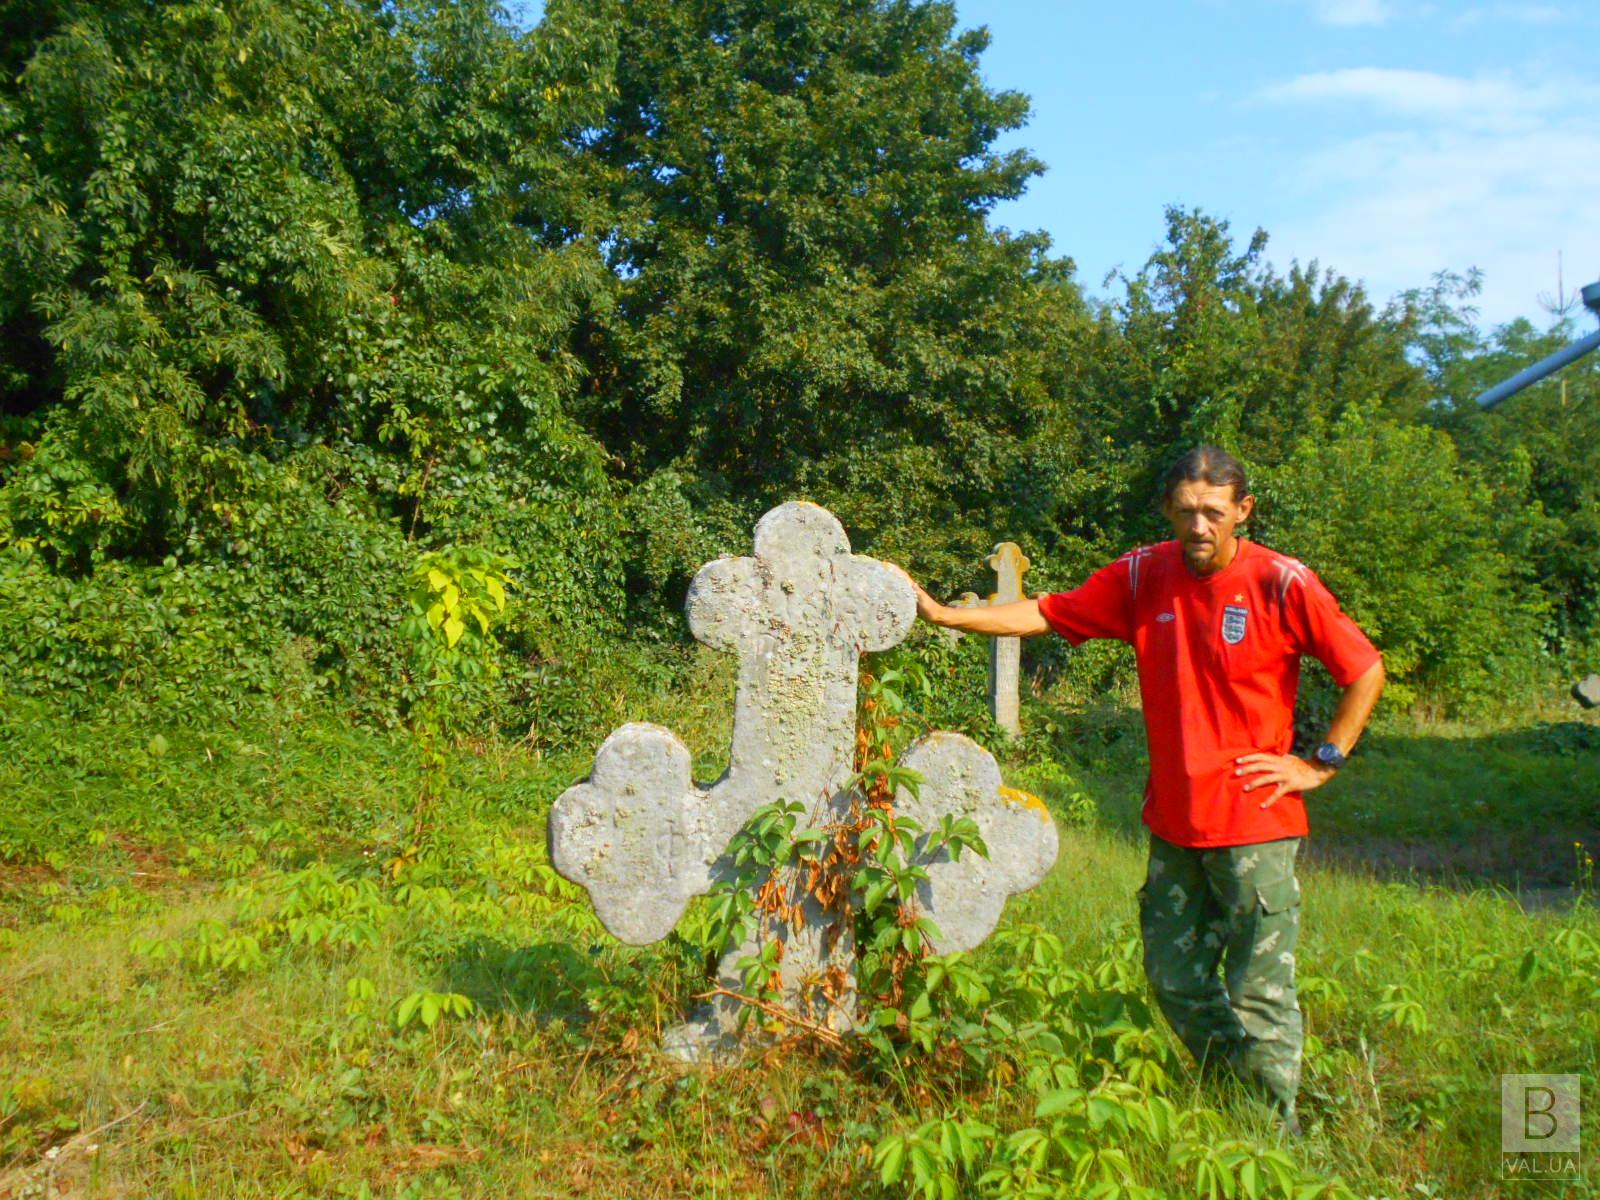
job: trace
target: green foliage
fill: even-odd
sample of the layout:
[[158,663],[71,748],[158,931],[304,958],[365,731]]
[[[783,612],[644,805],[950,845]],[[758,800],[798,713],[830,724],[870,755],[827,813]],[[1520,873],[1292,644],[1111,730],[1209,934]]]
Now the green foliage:
[[1424,375],[1406,359],[1406,327],[1392,313],[1377,314],[1359,287],[1314,263],[1279,277],[1263,260],[1268,234],[1257,229],[1242,251],[1235,246],[1227,222],[1175,206],[1166,212],[1166,242],[1107,305],[1079,349],[1076,386],[1080,410],[1104,438],[1103,456],[1121,494],[1098,500],[1116,515],[1127,542],[1169,537],[1156,511],[1160,476],[1176,456],[1201,441],[1225,445],[1251,465],[1275,465],[1302,438],[1325,434],[1351,405],[1373,406],[1385,418],[1416,420],[1428,400]]
[[8,34],[0,129],[8,239],[0,247],[0,444],[0,543],[39,562],[7,561],[6,587],[31,596],[32,635],[8,635],[5,651],[28,662],[23,687],[182,680],[158,700],[178,707],[284,685],[275,661],[290,640],[305,637],[320,685],[380,716],[394,713],[400,653],[388,631],[402,542],[507,544],[552,602],[518,640],[546,643],[620,595],[623,548],[619,510],[597,446],[566,412],[581,370],[563,340],[580,311],[605,304],[611,278],[588,237],[590,204],[575,183],[569,137],[595,121],[608,94],[614,42],[602,13],[553,3],[539,28],[517,36],[488,5],[325,5],[304,0],[255,0],[243,5],[48,4],[25,8]]
[[921,728],[954,730],[972,737],[987,748],[995,749],[1006,735],[994,723],[987,701],[989,648],[988,639],[972,635],[954,641],[921,623],[904,644],[874,656],[877,671],[898,673],[918,681],[918,687],[902,689],[904,702],[913,708],[908,718]]
[[476,1009],[470,997],[457,993],[445,993],[430,991],[417,991],[401,999],[396,1005],[394,1020],[396,1028],[403,1030],[414,1021],[430,1031],[442,1017],[461,1019],[471,1016]]
[[400,631],[411,647],[419,698],[413,713],[413,726],[440,736],[472,727],[474,709],[483,705],[488,685],[499,670],[496,628],[506,614],[508,589],[516,586],[508,572],[517,566],[509,557],[480,547],[464,546],[426,552],[418,558],[410,572],[409,615],[401,624]]
[[[909,1031],[898,1066],[936,1077],[946,1073],[1028,1094],[1023,1112],[1008,1106],[998,1127],[958,1109],[876,1142],[873,1163],[883,1183],[925,1199],[952,1196],[1041,1197],[1066,1193],[1133,1200],[1158,1197],[1178,1185],[1187,1196],[1299,1199],[1304,1196],[1354,1197],[1341,1180],[1308,1170],[1283,1150],[1233,1136],[1218,1110],[1183,1095],[1182,1068],[1171,1043],[1157,1034],[1137,965],[1138,941],[1113,934],[1087,968],[1069,966],[1059,937],[1026,926],[997,932],[991,953],[929,961],[924,990],[906,1006]],[[1156,1174],[1134,1164],[1160,1163]]]
[[467,732],[480,722],[474,720],[492,697],[487,686],[498,672],[496,626],[507,609],[507,588],[514,586],[508,571],[515,565],[504,555],[478,547],[455,547],[423,554],[410,571],[410,616],[401,624],[401,633],[411,644],[418,695],[408,717],[423,771],[407,846],[389,865],[395,877],[419,862],[431,837],[434,810],[446,785],[446,750],[450,738]]
[[1485,333],[1474,324],[1476,313],[1471,302],[1482,286],[1477,271],[1461,276],[1442,271],[1430,287],[1408,295],[1417,315],[1416,342],[1441,401],[1433,415],[1460,445],[1462,455],[1507,504],[1527,506],[1528,533],[1514,548],[1520,575],[1551,599],[1553,620],[1546,640],[1580,672],[1600,666],[1595,630],[1600,629],[1600,557],[1593,552],[1600,539],[1600,477],[1594,469],[1592,449],[1600,437],[1600,366],[1593,353],[1485,413],[1473,401],[1477,395],[1586,333],[1588,326],[1572,297],[1553,310],[1548,328],[1540,332],[1526,319],[1515,320]]
[[[33,461],[23,465],[0,490],[0,500],[28,532],[0,550],[0,593],[18,619],[0,643],[5,687],[29,694],[66,693],[88,707],[103,702],[107,683],[129,703],[165,710],[238,711],[250,692],[265,692],[296,700],[318,693],[366,712],[393,700],[403,652],[394,632],[404,543],[393,526],[378,520],[358,492],[335,493],[333,455],[308,455],[289,465],[220,450],[206,457],[233,477],[232,500],[214,502],[214,523],[156,564],[103,556],[92,544],[61,537],[21,519],[19,494],[38,481]],[[62,569],[81,554],[95,563],[89,571]]]
[[1027,114],[1025,97],[986,87],[978,66],[986,31],[958,32],[952,4],[854,0],[699,5],[648,0],[622,7],[616,97],[586,144],[604,181],[617,223],[607,258],[621,277],[616,306],[586,331],[585,352],[597,384],[581,409],[633,479],[671,470],[699,509],[732,503],[748,520],[772,501],[806,495],[838,511],[862,547],[925,564],[952,578],[994,528],[1074,500],[1052,494],[1072,463],[1077,436],[1055,407],[1064,322],[1083,310],[1066,263],[1050,258],[1043,238],[992,231],[985,216],[997,201],[1017,195],[1040,166],[1023,152],[998,152],[993,143]]
[[1383,651],[1389,676],[1403,688],[1394,697],[1479,708],[1527,694],[1539,677],[1539,634],[1546,603],[1520,578],[1514,555],[1533,521],[1508,489],[1497,494],[1462,469],[1454,445],[1446,435],[1422,425],[1400,425],[1353,407],[1325,437],[1303,439],[1278,468],[1263,472],[1255,488],[1260,498],[1258,532],[1264,542],[1310,563]]
[[[28,396],[36,430],[74,446],[128,496],[134,547],[168,545],[214,477],[200,457],[207,444],[240,442],[254,451],[352,436],[401,450],[389,498],[420,502],[434,478],[475,455],[546,450],[556,471],[582,453],[552,404],[569,369],[543,349],[564,313],[597,283],[598,260],[521,233],[518,215],[559,225],[571,219],[560,186],[523,140],[558,158],[563,134],[592,117],[605,89],[606,43],[598,25],[560,11],[522,46],[483,6],[328,8],[282,1],[233,6],[64,5],[44,21],[6,98],[5,151],[23,181],[18,206],[30,213],[55,206],[72,231],[52,273],[13,297],[6,316],[29,327],[42,354],[16,390]],[[387,103],[369,102],[375,83]]]
[[[0,635],[0,687],[174,715],[240,713],[259,695],[290,710],[316,699],[380,724],[406,720],[422,684],[394,615],[419,552],[483,545],[514,558],[526,602],[506,617],[462,725],[516,727],[552,742],[593,718],[580,668],[613,693],[641,663],[632,646],[680,644],[686,579],[708,557],[745,550],[751,521],[769,502],[807,495],[839,512],[859,549],[908,564],[938,592],[984,587],[983,551],[1014,538],[1034,557],[1033,588],[1066,588],[1128,545],[1162,536],[1153,483],[1174,453],[1203,438],[1231,445],[1274,490],[1262,524],[1371,613],[1413,693],[1444,704],[1481,704],[1496,674],[1518,686],[1540,666],[1527,634],[1578,669],[1598,664],[1600,493],[1584,453],[1600,432],[1595,360],[1487,416],[1470,411],[1473,392],[1576,334],[1576,309],[1482,334],[1470,319],[1476,276],[1445,276],[1380,313],[1352,282],[1313,264],[1272,271],[1260,230],[1238,246],[1226,222],[1175,206],[1159,250],[1103,302],[1090,301],[1043,236],[992,228],[989,214],[1043,168],[1025,152],[996,147],[1026,120],[1027,98],[984,82],[985,30],[959,30],[953,4],[912,0],[550,2],[527,31],[490,4],[56,0],[11,6],[0,90],[0,598],[15,615]],[[1125,654],[1030,647],[1031,670],[1092,695],[1126,677]],[[1428,551],[1401,570],[1372,506],[1412,463],[1430,494],[1398,518]],[[1435,572],[1456,576],[1495,617],[1474,627],[1441,609]],[[1499,513],[1505,569],[1465,533],[1421,527]],[[980,652],[964,645],[938,667],[965,690]],[[951,703],[947,723],[994,740],[975,705]],[[1442,430],[1427,453],[1396,431]],[[1315,470],[1369,470],[1385,484]],[[1352,549],[1372,537],[1382,566]]]

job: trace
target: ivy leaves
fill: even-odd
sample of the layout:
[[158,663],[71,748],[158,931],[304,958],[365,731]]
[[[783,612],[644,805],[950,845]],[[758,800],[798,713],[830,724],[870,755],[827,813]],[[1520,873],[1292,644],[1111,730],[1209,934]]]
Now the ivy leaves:
[[469,628],[468,621],[476,628],[476,638],[487,640],[492,623],[506,610],[506,589],[514,584],[506,570],[512,565],[510,558],[475,547],[460,547],[422,554],[413,570],[411,605],[414,613],[422,615],[431,631],[443,639],[446,651],[454,651]]

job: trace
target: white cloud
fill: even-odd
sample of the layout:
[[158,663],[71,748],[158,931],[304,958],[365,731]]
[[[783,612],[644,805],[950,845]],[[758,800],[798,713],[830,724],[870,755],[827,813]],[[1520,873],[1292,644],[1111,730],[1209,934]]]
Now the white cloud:
[[1381,115],[1421,117],[1500,125],[1548,116],[1574,104],[1593,103],[1600,90],[1586,82],[1545,82],[1530,84],[1505,76],[1455,76],[1426,71],[1386,68],[1350,68],[1298,76],[1263,89],[1259,98],[1276,103],[1358,103]]
[[[1343,28],[1382,27],[1399,20],[1426,20],[1431,24],[1442,16],[1437,4],[1410,0],[1304,0],[1314,21],[1324,25]],[[1503,2],[1477,5],[1459,10],[1443,24],[1452,31],[1459,33],[1483,25],[1549,26],[1579,20],[1583,14],[1575,8],[1551,3]]]
[[1568,285],[1600,279],[1600,131],[1589,118],[1600,89],[1586,81],[1531,82],[1510,77],[1460,77],[1369,68],[1302,76],[1266,89],[1265,99],[1341,110],[1364,109],[1378,121],[1351,119],[1368,131],[1301,146],[1281,162],[1277,188],[1286,208],[1301,215],[1276,223],[1270,254],[1278,261],[1316,258],[1344,274],[1365,279],[1375,300],[1423,283],[1439,268],[1483,267],[1486,275],[1481,315],[1491,323],[1536,313],[1536,296],[1554,290],[1557,252],[1564,250]]
[[1459,31],[1485,24],[1515,24],[1537,26],[1547,26],[1574,20],[1579,15],[1572,10],[1549,4],[1523,3],[1503,3],[1467,9],[1452,20],[1450,28]]
[[1316,20],[1323,24],[1342,27],[1373,26],[1383,25],[1390,19],[1392,12],[1388,4],[1381,0],[1312,0],[1312,12]]

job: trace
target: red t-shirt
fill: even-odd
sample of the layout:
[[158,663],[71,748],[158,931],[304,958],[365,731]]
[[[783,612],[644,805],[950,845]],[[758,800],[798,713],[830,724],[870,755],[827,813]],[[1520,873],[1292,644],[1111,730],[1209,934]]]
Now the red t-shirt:
[[1177,540],[1134,550],[1093,574],[1076,590],[1040,597],[1039,607],[1049,625],[1075,645],[1091,638],[1113,638],[1133,644],[1136,654],[1150,762],[1142,819],[1156,836],[1190,848],[1237,845],[1305,835],[1309,831],[1302,795],[1288,792],[1266,810],[1258,807],[1273,788],[1242,791],[1249,777],[1234,775],[1236,757],[1253,752],[1289,754],[1293,740],[1293,714],[1302,653],[1318,657],[1341,687],[1349,685],[1376,662],[1380,654],[1311,570],[1295,560],[1240,538],[1235,558],[1219,572],[1203,578],[1188,569]]

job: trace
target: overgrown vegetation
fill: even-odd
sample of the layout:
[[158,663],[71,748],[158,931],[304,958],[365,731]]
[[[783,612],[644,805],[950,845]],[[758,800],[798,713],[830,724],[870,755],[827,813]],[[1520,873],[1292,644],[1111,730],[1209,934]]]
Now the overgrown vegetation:
[[[405,734],[361,731],[327,714],[260,711],[223,730],[159,726],[120,710],[65,723],[58,707],[26,699],[4,725],[5,865],[0,878],[0,1190],[45,1186],[85,1195],[469,1197],[506,1195],[1024,1195],[1399,1196],[1487,1197],[1502,1194],[1494,1160],[1500,1071],[1570,1071],[1594,1079],[1600,926],[1589,898],[1530,916],[1506,892],[1428,888],[1310,866],[1299,976],[1308,1023],[1303,1142],[1284,1144],[1256,1102],[1202,1085],[1153,1009],[1139,968],[1132,896],[1142,869],[1130,717],[1049,732],[1050,709],[1029,709],[1030,737],[1069,748],[1010,761],[1007,772],[1050,800],[1063,838],[1061,864],[1038,892],[1013,899],[996,937],[972,954],[916,961],[885,1037],[859,1039],[847,1055],[792,1040],[731,1069],[686,1073],[647,1051],[705,989],[703,946],[686,934],[640,950],[621,947],[600,929],[584,896],[549,870],[541,825],[553,797],[589,765],[586,744],[546,758],[503,743],[447,751],[426,853],[394,870],[426,768]],[[1522,815],[1554,811],[1593,770],[1589,758],[1545,755],[1561,766],[1499,782],[1510,727],[1461,741],[1448,756],[1463,790],[1515,798]],[[730,665],[703,654],[692,687],[641,691],[627,715],[671,722],[710,773],[726,751]],[[1392,729],[1375,770],[1435,770],[1430,726]],[[1406,832],[1412,812],[1370,807],[1350,796],[1339,827],[1376,837]]]
[[1446,276],[1380,312],[1349,282],[1312,264],[1280,276],[1263,264],[1263,232],[1238,247],[1225,222],[1174,208],[1160,252],[1097,300],[1041,236],[991,228],[987,214],[1041,168],[993,144],[1026,118],[1026,99],[983,83],[983,32],[957,33],[949,4],[851,0],[546,5],[539,25],[520,31],[491,5],[253,0],[246,4],[16,1],[5,8],[0,91],[0,587],[0,687],[178,712],[237,713],[243,696],[295,688],[376,725],[404,721],[415,686],[392,616],[419,553],[474,546],[512,558],[527,601],[502,631],[492,720],[502,728],[555,732],[578,659],[679,642],[684,581],[708,556],[743,549],[752,520],[771,502],[804,494],[838,511],[860,549],[905,563],[939,591],[982,584],[981,554],[1001,536],[1019,541],[1035,562],[1034,587],[1065,587],[1132,543],[1163,536],[1151,499],[1162,463],[1199,438],[1231,444],[1262,480],[1261,537],[1314,563],[1391,654],[1392,701],[1468,711],[1595,661],[1597,493],[1583,452],[1600,429],[1593,362],[1487,418],[1470,411],[1473,392],[1575,332],[1570,304],[1543,333],[1524,321],[1483,336],[1469,320],[1475,277]]
[[[1317,263],[1270,270],[1259,230],[1241,247],[1226,223],[1176,206],[1151,261],[1096,298],[1044,236],[993,228],[988,214],[1041,168],[994,145],[1026,118],[1026,99],[983,82],[983,32],[958,33],[951,5],[910,0],[552,1],[526,31],[487,2],[14,0],[0,4],[0,828],[0,1193],[280,1196],[725,1195],[1488,1196],[1500,1070],[1595,1072],[1600,968],[1593,894],[1595,725],[1528,718],[1554,678],[1600,666],[1600,362],[1588,361],[1485,416],[1470,397],[1576,334],[1574,307],[1484,333],[1470,311],[1477,277],[1445,274],[1383,310]],[[545,812],[615,724],[648,717],[683,731],[702,779],[726,766],[729,666],[687,644],[680,604],[691,571],[719,552],[747,552],[751,523],[770,503],[806,495],[839,513],[859,550],[904,563],[935,591],[987,590],[982,556],[1002,537],[1025,546],[1033,591],[1066,587],[1128,545],[1165,536],[1151,502],[1163,464],[1197,440],[1223,441],[1248,460],[1262,500],[1252,535],[1312,563],[1387,653],[1391,682],[1380,726],[1312,819],[1356,857],[1429,843],[1441,873],[1564,886],[1568,906],[1534,917],[1493,891],[1428,892],[1313,867],[1301,975],[1309,1022],[1304,1143],[1285,1148],[1249,1102],[1200,1087],[1149,1005],[1133,951],[1142,747],[1121,648],[1030,643],[1025,736],[1003,739],[983,708],[984,646],[923,637],[871,667],[853,827],[838,831],[835,914],[855,927],[875,1028],[848,1047],[792,1043],[721,1075],[679,1074],[644,1051],[705,989],[704,961],[745,916],[741,890],[699,902],[677,936],[644,951],[619,948],[543,856]],[[1051,806],[1065,837],[1060,868],[973,955],[927,956],[901,841],[929,831],[981,852],[970,830],[910,831],[888,809],[913,679],[917,720],[977,736]],[[773,809],[749,835],[751,875],[824,854]],[[1317,730],[1329,697],[1312,677],[1301,722]]]

